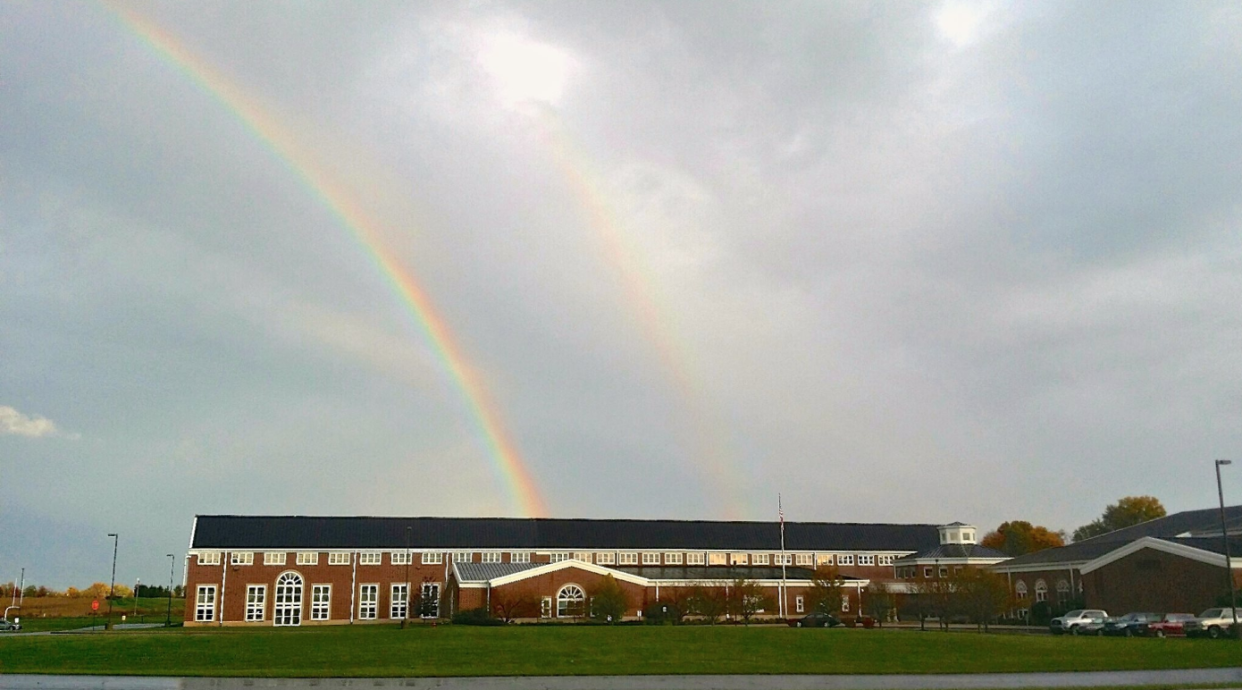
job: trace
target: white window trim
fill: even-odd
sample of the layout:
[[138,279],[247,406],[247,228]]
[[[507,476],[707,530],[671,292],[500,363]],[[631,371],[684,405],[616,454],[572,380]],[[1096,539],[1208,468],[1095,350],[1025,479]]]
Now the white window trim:
[[469,563],[473,561],[474,552],[453,552],[452,559],[454,563]]
[[609,565],[615,564],[615,554],[611,552],[600,552],[596,554],[596,564]]
[[753,554],[752,561],[753,565],[769,565],[770,561],[770,554],[764,553],[762,554]]
[[351,554],[347,552],[332,552],[328,554],[328,565],[350,565],[351,561]]
[[795,564],[799,566],[814,566],[814,555],[809,553],[799,553],[795,555]]
[[[259,622],[263,621],[265,617],[266,599],[266,585],[247,585],[245,605],[245,622]],[[252,594],[257,592],[258,596],[254,597],[255,601],[252,601]]]
[[705,556],[703,552],[690,552],[686,554],[686,565],[705,565]]
[[217,551],[212,551],[210,552],[200,552],[198,555],[198,564],[204,566],[213,566],[221,564],[221,552]]
[[837,564],[841,566],[854,566],[854,556],[851,554],[843,554],[837,556]]
[[411,565],[413,561],[413,554],[409,552],[398,551],[390,552],[390,564],[395,566],[398,565]]
[[510,563],[531,563],[531,553],[527,551],[520,552],[510,552]]
[[214,622],[217,597],[217,585],[199,585],[196,590],[195,611],[195,616],[194,620],[197,622]]
[[502,562],[501,556],[501,552],[481,552],[481,563],[498,563]]
[[[390,587],[390,620],[402,620],[408,618],[410,599],[409,592],[410,590],[409,583],[392,583]],[[398,596],[399,591],[405,600],[403,602]]]
[[653,552],[643,552],[641,555],[641,561],[643,565],[659,565],[661,560],[659,553]]
[[286,564],[287,560],[287,552],[264,552],[263,563],[265,565],[277,565],[282,566]]
[[297,565],[317,565],[319,553],[314,551],[302,551],[297,553],[296,562]]
[[443,559],[444,555],[443,552],[423,552],[421,555],[421,564],[432,564],[436,565],[443,564]]
[[382,552],[376,551],[365,551],[359,553],[358,565],[382,565]]
[[620,565],[638,565],[638,552],[619,552],[618,563]]
[[253,565],[254,556],[254,552],[245,552],[235,551],[230,553],[230,565],[245,566]]
[[[364,583],[359,585],[358,620],[377,620],[378,618],[379,583]],[[367,602],[366,594],[369,589],[373,594],[373,599]],[[365,615],[368,611],[368,607],[370,615]]]
[[[331,596],[332,584],[313,584],[311,587],[311,620],[316,621],[325,621],[330,620],[331,612]],[[324,590],[327,594],[322,602],[316,602],[315,597],[318,590]],[[322,616],[318,615],[322,612]]]
[[664,563],[667,565],[681,565],[683,561],[683,554],[679,552],[677,553],[664,553]]

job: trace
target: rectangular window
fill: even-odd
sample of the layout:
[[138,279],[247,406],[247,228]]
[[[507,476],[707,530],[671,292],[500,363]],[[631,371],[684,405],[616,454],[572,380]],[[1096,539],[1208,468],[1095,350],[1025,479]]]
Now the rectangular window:
[[749,555],[745,553],[732,553],[730,556],[730,565],[747,565],[749,561]]
[[512,552],[510,555],[510,563],[529,563],[531,556],[530,552]]
[[407,615],[408,593],[409,589],[408,584],[393,584],[391,589],[390,612],[390,619],[397,620],[405,619]]
[[844,554],[837,557],[837,561],[838,565],[845,566],[854,565],[854,559],[853,555]]
[[317,584],[312,586],[311,620],[320,621],[325,621],[330,619],[331,584]]
[[816,566],[829,566],[833,565],[834,560],[832,554],[817,554],[816,559]]
[[933,567],[924,567],[923,572],[923,576],[925,579],[929,579],[933,577]]
[[379,552],[363,552],[359,554],[358,565],[380,565],[382,561],[382,554]]
[[198,565],[220,565],[221,560],[221,556],[220,552],[203,552],[198,554]]
[[719,552],[711,552],[708,556],[708,565],[727,565],[728,561],[728,554]]
[[498,552],[481,552],[481,563],[501,563],[501,554]]
[[681,565],[683,560],[682,553],[664,553],[664,559],[666,565]]
[[804,596],[796,596],[795,601],[796,613],[804,613]]
[[895,558],[893,555],[879,555],[878,558],[878,564],[882,566],[893,566]]
[[212,622],[215,618],[216,585],[200,585],[197,590],[195,613],[195,621],[202,622]]
[[334,552],[328,554],[328,565],[349,565],[351,561],[351,554],[346,552]]
[[638,554],[635,552],[621,552],[619,555],[619,564],[624,565],[636,565],[638,562]]
[[814,562],[813,554],[807,553],[798,553],[795,557],[795,563],[799,566],[812,566]]
[[540,618],[551,618],[552,612],[552,597],[548,596],[544,596],[541,600]]
[[419,604],[419,615],[425,619],[439,618],[440,596],[440,585],[437,583],[428,583],[424,582],[421,587],[421,598]]
[[875,565],[875,556],[862,554],[858,556],[858,566],[871,566]]
[[770,561],[770,555],[765,553],[763,554],[753,554],[752,561],[754,565],[769,565]]
[[570,560],[570,554],[567,552],[552,552],[549,557],[549,563],[557,563]]
[[850,600],[848,595],[842,595],[841,612],[850,612]]
[[792,561],[793,557],[792,554],[774,554],[774,565],[792,565]]
[[443,564],[443,552],[424,552],[421,557],[421,562],[424,564]]
[[609,565],[614,564],[615,554],[608,552],[601,552],[596,555],[596,563]]
[[253,565],[254,552],[231,552],[230,559],[232,565]]
[[704,565],[705,560],[703,552],[691,552],[686,554],[686,565]]
[[266,552],[263,559],[264,565],[285,565],[287,554],[284,552]]
[[317,565],[318,561],[318,552],[298,552],[296,560],[297,565]]
[[575,552],[573,555],[573,559],[579,561],[588,563],[592,563],[592,554],[589,552]]
[[378,600],[378,584],[365,584],[360,586],[359,607],[359,611],[358,616],[360,620],[374,620],[377,618]]
[[941,566],[939,569],[939,578],[946,578],[948,575],[948,570],[947,566]]
[[469,563],[473,561],[473,552],[455,552],[452,557],[455,563]]
[[407,565],[412,563],[412,553],[408,552],[392,552],[390,555],[390,559],[391,565]]
[[642,565],[660,565],[660,554],[652,552],[644,552],[642,555]]
[[255,622],[264,620],[266,585],[248,585],[246,597],[245,620],[248,622]]

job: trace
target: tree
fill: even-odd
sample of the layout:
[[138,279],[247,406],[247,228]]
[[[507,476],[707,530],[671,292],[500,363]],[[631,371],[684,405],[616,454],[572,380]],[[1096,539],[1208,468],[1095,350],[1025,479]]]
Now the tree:
[[1131,496],[1120,499],[1116,504],[1109,504],[1100,518],[1076,529],[1073,534],[1073,541],[1080,541],[1164,516],[1168,513],[1158,499],[1151,496]]
[[506,623],[510,623],[517,618],[532,618],[539,615],[541,606],[539,596],[529,592],[510,592],[502,589],[493,593],[492,598],[492,606],[494,614]]
[[995,549],[1013,557],[1065,545],[1064,532],[1053,532],[1042,526],[1035,526],[1026,521],[1009,521],[1003,523],[994,531],[987,534],[980,542],[982,546]]
[[628,608],[628,602],[624,591],[610,573],[601,583],[593,593],[591,600],[591,616],[597,620],[613,623],[620,622]]
[[414,614],[421,618],[433,618],[439,616],[440,604],[436,588],[424,587],[420,587],[420,592],[418,598],[415,602]]
[[762,586],[755,581],[742,578],[738,578],[731,583],[728,589],[727,604],[727,613],[740,618],[748,625],[752,617],[761,610],[775,606],[775,600],[766,594]]
[[1011,596],[1007,580],[998,574],[976,569],[966,569],[965,571],[954,575],[950,582],[953,596],[956,600],[955,608],[978,624],[982,630],[986,631],[990,622],[1001,615],[1011,607]]
[[687,610],[694,615],[702,617],[710,624],[714,625],[727,610],[727,603],[723,586],[709,586],[695,585],[691,589],[686,599]]
[[889,613],[894,607],[892,594],[889,587],[884,582],[874,582],[867,587],[864,602],[865,612],[872,617],[880,624],[887,618]]
[[843,580],[834,566],[822,566],[817,568],[813,577],[811,586],[806,593],[807,601],[811,611],[836,615],[840,614],[843,591]]

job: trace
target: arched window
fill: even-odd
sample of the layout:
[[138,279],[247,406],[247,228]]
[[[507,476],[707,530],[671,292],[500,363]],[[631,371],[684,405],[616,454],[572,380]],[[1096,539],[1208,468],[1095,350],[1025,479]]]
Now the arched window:
[[585,593],[578,585],[568,584],[561,588],[557,596],[557,617],[582,617],[585,613]]
[[275,626],[300,626],[302,611],[303,589],[303,579],[297,572],[287,572],[280,575],[276,581],[273,618]]
[[1057,598],[1059,603],[1063,604],[1069,600],[1071,588],[1069,583],[1064,579],[1059,579],[1056,586],[1058,596]]
[[1035,602],[1041,602],[1046,601],[1048,589],[1044,580],[1040,579],[1035,582]]
[[1019,580],[1015,585],[1015,594],[1017,599],[1022,600],[1026,599],[1028,592],[1027,587],[1023,581]]

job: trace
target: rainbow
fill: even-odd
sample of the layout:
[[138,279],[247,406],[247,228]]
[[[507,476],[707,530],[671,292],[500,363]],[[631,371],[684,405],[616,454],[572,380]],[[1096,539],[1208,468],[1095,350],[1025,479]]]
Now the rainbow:
[[147,18],[122,5],[105,2],[106,6],[159,57],[183,73],[204,92],[218,100],[264,145],[273,152],[320,203],[330,211],[362,247],[371,261],[397,296],[463,395],[497,471],[515,503],[526,516],[537,517],[547,515],[545,504],[515,443],[502,422],[497,406],[455,342],[446,321],[435,309],[427,293],[382,241],[382,224],[375,218],[316,162],[315,156],[273,117],[225,77],[196,56],[172,35]]

